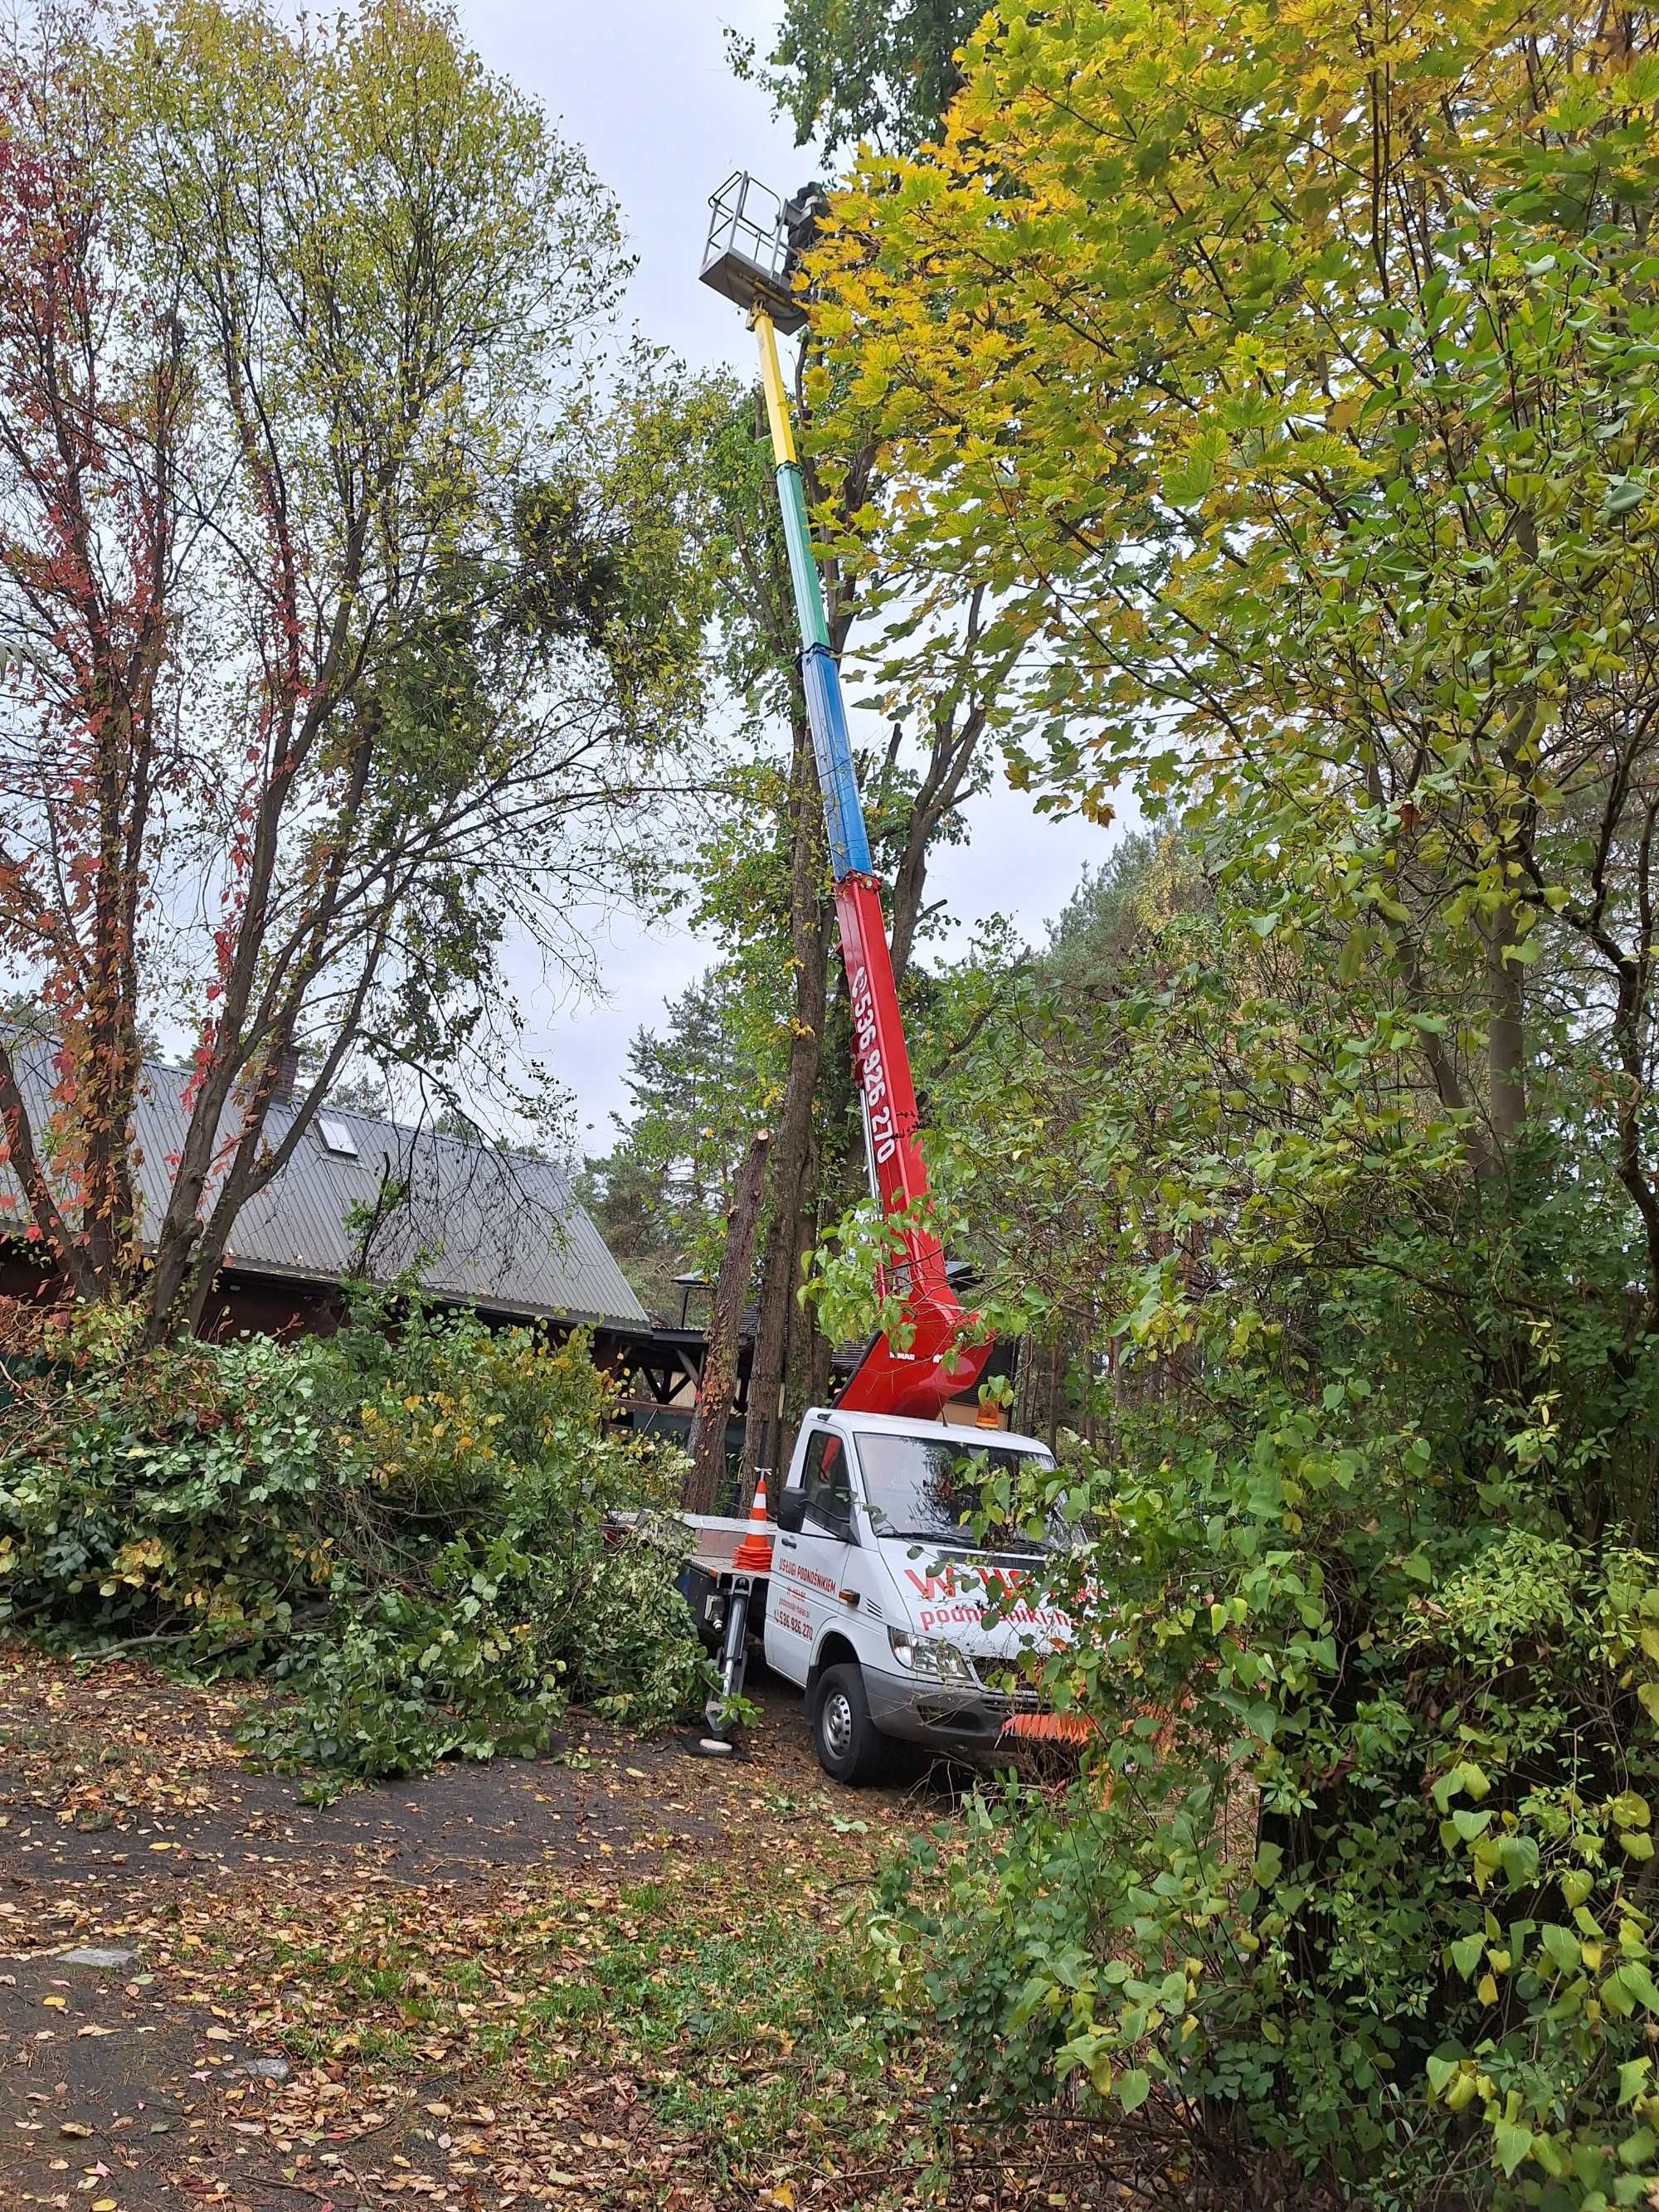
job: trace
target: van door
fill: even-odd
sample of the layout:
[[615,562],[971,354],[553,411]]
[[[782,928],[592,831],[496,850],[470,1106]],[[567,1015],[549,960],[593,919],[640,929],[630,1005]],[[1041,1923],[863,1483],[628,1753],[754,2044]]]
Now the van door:
[[[780,1532],[775,1546],[775,1577],[779,1590],[772,1609],[781,1627],[793,1628],[792,1643],[803,1633],[808,1664],[830,1626],[847,1627],[848,1609],[837,1595],[846,1584],[850,1552],[854,1549],[854,1496],[848,1447],[836,1431],[826,1426],[815,1431],[806,1441],[801,1473],[802,1512],[799,1534]],[[785,1669],[795,1679],[805,1680],[805,1668]]]

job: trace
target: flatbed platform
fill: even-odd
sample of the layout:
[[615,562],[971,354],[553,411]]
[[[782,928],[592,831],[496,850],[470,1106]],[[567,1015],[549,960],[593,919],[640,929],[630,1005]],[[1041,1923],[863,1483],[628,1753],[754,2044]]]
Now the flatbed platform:
[[[747,1517],[674,1513],[650,1516],[677,1522],[689,1531],[693,1542],[685,1565],[700,1568],[714,1580],[734,1573],[737,1548],[750,1528]],[[611,1517],[617,1526],[633,1526],[639,1516],[632,1513],[618,1513]],[[775,1544],[777,1534],[776,1523],[768,1520],[767,1538]]]
[[[714,1577],[732,1572],[737,1548],[750,1528],[747,1518],[715,1516],[682,1515],[678,1516],[692,1533],[695,1545],[690,1560]],[[769,1521],[766,1530],[769,1540],[776,1542],[776,1525]]]

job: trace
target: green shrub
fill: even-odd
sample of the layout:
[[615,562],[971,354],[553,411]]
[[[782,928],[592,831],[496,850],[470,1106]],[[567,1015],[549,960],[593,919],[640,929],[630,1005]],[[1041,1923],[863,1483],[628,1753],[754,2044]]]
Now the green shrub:
[[246,1741],[270,1763],[362,1777],[417,1771],[441,1757],[543,1750],[571,1697],[642,1726],[661,1725],[694,1705],[706,1675],[701,1650],[674,1581],[680,1560],[659,1536],[606,1525],[614,1510],[667,1503],[678,1478],[672,1455],[607,1433],[610,1388],[580,1337],[556,1347],[528,1330],[489,1331],[472,1316],[392,1312],[371,1298],[336,1337],[284,1348],[264,1340],[132,1356],[106,1318],[70,1323],[41,1372],[15,1376],[0,1462],[0,1616],[84,1644],[136,1635],[177,1638],[187,1658],[268,1668],[280,1695],[248,1719]]
[[[1469,1542],[1437,1541],[1408,1438],[1358,1444],[1291,1423],[1266,1448],[1190,1488],[1077,1468],[1101,1513],[1114,1601],[1046,1671],[1050,1697],[1090,1713],[1103,1732],[1077,1781],[1064,1793],[988,1792],[975,1810],[965,1851],[942,1857],[926,1844],[888,1875],[882,1926],[900,2002],[927,2010],[945,2031],[960,2091],[1009,2118],[1063,2093],[1133,2112],[1153,2094],[1181,2112],[1212,2161],[1243,2148],[1364,2187],[1367,2203],[1416,2203],[1453,2172],[1469,2201],[1485,2198],[1494,2163],[1500,2201],[1564,2207],[1645,2203],[1655,2168],[1654,2027],[1659,2015],[1650,1868],[1659,1758],[1648,1710],[1659,1698],[1659,1560],[1489,1522]],[[1403,1487],[1382,1479],[1391,1446],[1419,1494],[1408,1537]],[[1086,1623],[1090,1597],[1064,1582],[1057,1594]]]
[[[1368,2212],[1469,2203],[1577,2212],[1648,2202],[1659,2171],[1659,1338],[1599,1100],[1583,1105],[1577,1033],[1559,1036],[1559,1077],[1496,1176],[1471,1169],[1465,1129],[1377,1075],[1395,1017],[1360,1038],[1355,994],[1294,1006],[1243,965],[1251,933],[1226,909],[1176,915],[1092,1017],[1091,1049],[1112,1077],[1036,1127],[1047,1065],[992,1070],[964,1099],[936,1189],[999,1193],[1014,1146],[1032,1215],[1065,1239],[1072,1307],[1102,1318],[1073,1364],[1073,1406],[1097,1434],[1050,1480],[1091,1534],[1051,1593],[1077,1624],[1075,1642],[1038,1668],[1046,1696],[1098,1730],[1077,1785],[1057,1798],[989,1797],[961,1853],[894,1875],[882,1926],[899,2000],[938,2019],[962,2090],[1002,2109],[1056,2099],[1188,2133],[1206,2187],[1230,2206],[1358,2202]],[[1018,1251],[975,1296],[992,1314],[1042,1313]],[[1037,1033],[1055,1056],[1075,1047],[1079,1019],[1069,1004]],[[1012,1502],[1039,1528],[1051,1495]]]
[[[939,2021],[962,2092],[1007,2115],[1054,2098],[1183,2121],[1212,2171],[1249,2171],[1261,2202],[1284,2202],[1299,2172],[1377,2207],[1469,2202],[1588,2211],[1646,2202],[1659,2167],[1659,1557],[1636,1541],[1607,1471],[1641,1479],[1651,1453],[1650,1363],[1625,1352],[1624,1261],[1616,1218],[1587,1185],[1570,1221],[1577,1303],[1510,1333],[1508,1371],[1531,1387],[1501,1390],[1458,1332],[1425,1327],[1415,1281],[1431,1268],[1492,1351],[1496,1296],[1525,1310],[1528,1232],[1567,1233],[1542,1158],[1533,1202],[1505,1221],[1504,1248],[1478,1232],[1436,1249],[1372,1229],[1374,1259],[1295,1316],[1303,1352],[1289,1364],[1266,1271],[1255,1282],[1261,1329],[1240,1329],[1244,1280],[1188,1336],[1203,1384],[1120,1406],[1110,1457],[1081,1448],[1014,1511],[1040,1515],[1062,1487],[1091,1539],[1054,1569],[1052,1594],[1077,1625],[1072,1645],[1034,1664],[1050,1703],[1088,1716],[1098,1734],[1069,1790],[987,1794],[961,1852],[915,1855],[889,1876],[880,1929],[897,2001]],[[1124,1339],[1168,1327],[1173,1300],[1152,1298]]]
[[118,1635],[199,1632],[204,1646],[289,1632],[294,1612],[328,1577],[322,1495],[328,1467],[316,1403],[317,1377],[306,1359],[261,1338],[219,1347],[191,1343],[129,1360],[119,1323],[107,1313],[74,1316],[52,1340],[52,1357],[12,1376],[13,1395],[0,1420],[0,1620],[34,1621],[82,1641]]

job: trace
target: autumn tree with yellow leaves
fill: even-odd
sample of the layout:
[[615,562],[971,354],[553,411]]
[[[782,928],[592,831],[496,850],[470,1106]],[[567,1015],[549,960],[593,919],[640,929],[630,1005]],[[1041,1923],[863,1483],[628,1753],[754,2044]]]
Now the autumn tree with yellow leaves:
[[[1095,1535],[1057,1578],[1089,1627],[1048,1669],[1048,1693],[1087,1716],[1117,1784],[1105,1814],[1091,1778],[1062,1828],[1014,1811],[957,1881],[945,1925],[964,2081],[1020,2100],[1068,2081],[1184,2138],[1232,2203],[1342,2185],[1370,2203],[1634,2204],[1659,2174],[1650,1796],[1659,1779],[1659,1355],[1653,882],[1659,802],[1655,516],[1659,442],[1659,24],[1649,10],[1090,2],[984,19],[938,146],[856,169],[811,270],[830,355],[818,396],[821,461],[873,439],[886,493],[837,546],[890,610],[890,680],[922,682],[969,581],[986,593],[976,651],[996,667],[996,727],[1042,804],[1104,815],[1128,787],[1189,859],[1200,890],[1129,942],[1112,988],[1014,1019],[935,1102],[941,1201],[991,1231],[1047,1189],[1078,1281],[1092,1249],[1102,1313],[1086,1378],[1132,1377],[1107,1450],[1076,1449],[1066,1478]],[[987,1311],[1041,1326],[1009,1249],[987,1286]],[[913,1888],[895,1923],[921,1953],[942,1938]],[[1045,1112],[1045,1052],[1066,1048],[1065,1115]]]

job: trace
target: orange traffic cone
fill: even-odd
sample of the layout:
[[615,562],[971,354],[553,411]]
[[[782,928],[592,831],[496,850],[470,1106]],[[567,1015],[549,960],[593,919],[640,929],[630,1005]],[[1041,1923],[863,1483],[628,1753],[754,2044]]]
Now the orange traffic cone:
[[768,1529],[765,1483],[763,1475],[757,1483],[745,1533],[733,1554],[733,1571],[754,1574],[769,1574],[772,1565],[772,1547]]

